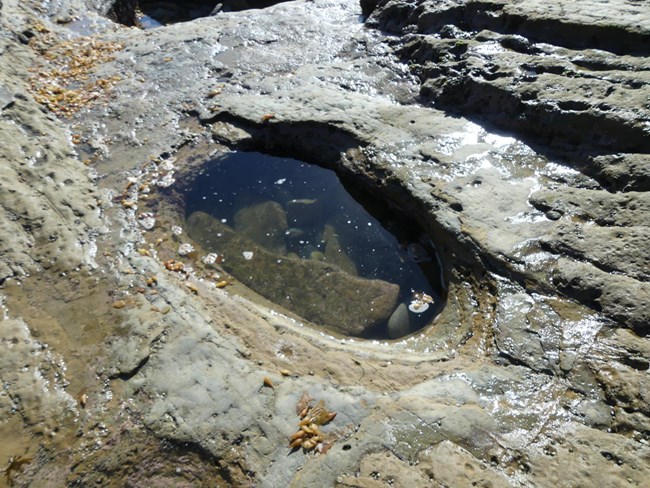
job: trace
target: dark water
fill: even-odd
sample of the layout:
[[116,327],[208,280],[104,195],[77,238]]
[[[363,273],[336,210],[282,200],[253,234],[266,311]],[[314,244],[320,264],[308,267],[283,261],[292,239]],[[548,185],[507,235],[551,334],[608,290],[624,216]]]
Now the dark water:
[[[400,302],[409,305],[410,332],[414,332],[429,323],[443,305],[442,299],[444,287],[434,249],[429,241],[407,216],[394,214],[384,202],[370,199],[356,190],[355,195],[362,203],[354,199],[333,171],[292,159],[272,157],[258,153],[231,153],[206,165],[186,197],[186,211],[188,216],[195,211],[203,211],[234,227],[236,212],[267,202],[274,202],[287,212],[286,227],[269,232],[280,235],[281,244],[288,254],[306,259],[312,258],[327,261],[324,255],[327,234],[334,229],[340,246],[340,254],[345,254],[359,276],[371,279],[381,279],[400,286]],[[373,338],[386,338],[386,328],[372,332]],[[422,301],[428,302],[430,296],[433,301],[422,307]],[[258,223],[268,227],[268,219]]]

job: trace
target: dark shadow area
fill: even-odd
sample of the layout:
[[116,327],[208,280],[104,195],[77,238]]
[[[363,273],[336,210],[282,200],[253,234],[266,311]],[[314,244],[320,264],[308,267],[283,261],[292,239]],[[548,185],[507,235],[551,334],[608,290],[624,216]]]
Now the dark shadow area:
[[[445,9],[430,8],[426,2],[424,6],[412,7],[397,2],[375,16],[372,23],[393,34],[400,34],[411,25],[417,26],[417,32],[421,34],[436,34],[446,26],[453,25],[466,32],[477,32],[488,30],[501,34],[510,34],[522,36],[533,42],[546,43],[571,49],[599,49],[622,55],[647,56],[650,52],[650,34],[614,24],[579,24],[566,19],[539,16],[535,18],[510,13],[501,5],[482,2],[470,2]],[[368,15],[376,9],[378,1],[364,0],[361,2],[364,15]]]
[[279,3],[284,0],[191,0],[187,1],[175,0],[117,0],[109,12],[109,17],[118,22],[130,26],[137,26],[145,29],[158,27],[181,22],[185,22],[204,17],[213,16],[223,12],[229,12],[253,9],[263,9]]

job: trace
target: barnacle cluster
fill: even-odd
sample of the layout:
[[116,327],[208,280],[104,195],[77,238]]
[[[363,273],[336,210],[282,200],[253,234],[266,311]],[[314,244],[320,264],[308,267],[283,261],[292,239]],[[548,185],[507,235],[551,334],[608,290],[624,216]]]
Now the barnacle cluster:
[[332,444],[331,440],[327,438],[325,434],[321,432],[319,427],[328,423],[335,418],[336,412],[330,412],[326,409],[324,401],[320,400],[314,407],[309,404],[313,400],[308,393],[304,392],[296,407],[296,413],[300,416],[299,430],[290,436],[289,440],[290,444],[289,446],[294,449],[302,447],[307,452],[315,449],[320,453],[324,454],[328,451]]
[[125,47],[120,43],[103,41],[90,37],[80,37],[59,43],[51,33],[41,26],[35,30],[42,35],[33,37],[29,44],[48,62],[41,68],[35,68],[30,79],[30,89],[36,101],[58,115],[69,117],[90,103],[104,97],[121,78],[117,75],[106,78],[91,79],[91,75],[97,66],[114,59],[113,54]]

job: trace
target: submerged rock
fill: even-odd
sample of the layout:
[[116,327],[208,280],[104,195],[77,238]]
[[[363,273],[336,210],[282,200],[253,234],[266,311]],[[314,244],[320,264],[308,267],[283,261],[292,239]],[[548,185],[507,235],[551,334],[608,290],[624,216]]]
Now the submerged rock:
[[326,225],[323,232],[323,241],[325,242],[324,257],[327,262],[339,267],[344,271],[355,276],[357,273],[356,266],[341,244],[337,233],[334,227],[330,225]]
[[401,303],[395,310],[389,318],[387,326],[388,334],[391,339],[394,339],[408,335],[411,329],[409,315],[409,311],[405,303]]
[[[261,295],[316,324],[327,326],[344,335],[362,336],[387,321],[396,304],[399,292],[399,286],[380,280],[371,280],[349,275],[338,268],[313,259],[299,259],[272,253],[233,232],[229,227],[204,212],[193,212],[187,220],[188,234],[206,249],[217,249],[225,256],[223,267],[243,283]],[[243,250],[254,253],[250,260],[242,257]]]
[[272,252],[279,254],[286,254],[285,233],[287,230],[287,217],[285,211],[279,203],[271,201],[267,201],[242,208],[235,214],[234,218],[235,228],[237,232],[250,239]]

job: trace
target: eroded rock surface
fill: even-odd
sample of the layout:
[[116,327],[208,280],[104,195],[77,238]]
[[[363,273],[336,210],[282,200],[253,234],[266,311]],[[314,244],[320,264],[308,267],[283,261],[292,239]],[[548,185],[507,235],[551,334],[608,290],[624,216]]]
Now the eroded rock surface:
[[[4,0],[0,10],[0,128],[2,167],[0,262],[3,304],[0,339],[9,352],[1,358],[0,431],[0,459],[27,454],[34,459],[10,474],[17,486],[87,485],[122,486],[146,479],[175,486],[385,486],[551,486],[572,485],[643,486],[649,478],[649,379],[648,182],[650,142],[650,6],[634,0],[545,2],[504,0],[286,2],[267,9],[227,13],[147,31],[123,26],[135,15],[133,2],[63,0],[45,3]],[[446,306],[434,323],[414,337],[388,343],[334,339],[306,320],[291,318],[196,253],[179,256],[179,244],[191,241],[184,226],[183,188],[212,156],[231,150],[255,150],[294,157],[336,169],[341,177],[383,199],[418,223],[436,245],[448,283]],[[334,442],[327,454],[291,452],[287,439],[297,426],[296,403],[304,390],[339,414],[324,429]],[[80,70],[74,80],[60,69],[63,65]]]

